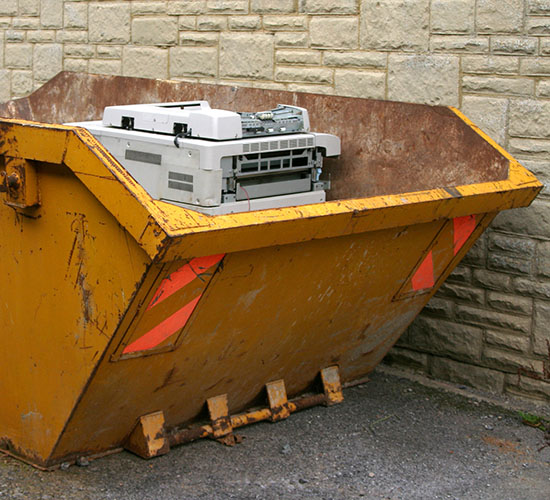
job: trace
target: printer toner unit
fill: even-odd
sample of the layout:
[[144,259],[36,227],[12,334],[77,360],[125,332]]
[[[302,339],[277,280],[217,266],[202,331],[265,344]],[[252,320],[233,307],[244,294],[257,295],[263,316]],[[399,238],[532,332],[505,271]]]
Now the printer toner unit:
[[323,202],[330,182],[320,180],[324,156],[331,157],[340,155],[340,139],[334,135],[310,132],[307,109],[282,104],[269,111],[240,113],[210,108],[207,101],[111,106],[105,108],[102,121],[83,122],[74,124],[88,129],[143,187],[154,198],[212,215]]

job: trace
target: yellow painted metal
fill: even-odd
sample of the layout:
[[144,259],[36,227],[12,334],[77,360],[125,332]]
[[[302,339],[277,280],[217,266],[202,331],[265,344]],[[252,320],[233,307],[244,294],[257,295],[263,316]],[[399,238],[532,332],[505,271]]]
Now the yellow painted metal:
[[[479,131],[479,140],[486,140],[510,162],[507,180],[412,192],[212,217],[152,199],[90,134],[79,128],[4,119],[0,121],[0,170],[6,170],[6,157],[29,163],[37,174],[40,204],[27,213],[1,202],[0,207],[0,389],[2,404],[0,415],[0,447],[43,468],[123,446],[142,416],[162,411],[168,429],[189,423],[201,415],[207,399],[227,393],[230,414],[253,406],[269,381],[282,379],[291,398],[308,389],[322,368],[337,364],[343,383],[364,376],[378,363],[499,210],[528,205],[542,187],[535,177]],[[222,261],[193,277],[182,289],[170,290],[166,280],[195,270],[196,259],[220,254]],[[475,214],[476,226],[463,246],[453,253],[453,219]],[[434,286],[418,291],[410,283],[428,255],[434,260]],[[124,354],[135,341],[149,333],[161,348]],[[158,305],[153,299],[160,289],[170,291]],[[173,333],[169,323],[189,313]],[[456,110],[457,119],[474,126]],[[177,309],[195,300],[193,309]]]

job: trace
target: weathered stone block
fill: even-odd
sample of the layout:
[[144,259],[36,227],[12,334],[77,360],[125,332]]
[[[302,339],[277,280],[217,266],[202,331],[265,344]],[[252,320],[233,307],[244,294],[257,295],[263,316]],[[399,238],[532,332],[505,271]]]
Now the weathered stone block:
[[131,11],[133,15],[163,14],[166,12],[167,6],[165,1],[148,0],[139,2],[133,1],[131,7]]
[[462,265],[458,265],[451,273],[446,280],[450,282],[465,283],[471,283],[472,277],[472,273],[471,269],[467,267]]
[[12,24],[12,28],[17,30],[20,29],[24,29],[26,30],[33,29],[35,30],[40,28],[40,19],[31,17],[23,17],[21,18],[13,18]]
[[[40,20],[43,27],[48,28],[61,28],[63,25],[63,0],[41,0]],[[3,4],[6,0],[2,0]]]
[[227,33],[220,36],[220,76],[225,77],[237,77],[267,79],[271,79],[273,75],[274,43],[272,35],[263,34],[255,34],[251,36],[247,34],[235,33]]
[[218,45],[219,37],[219,33],[210,33],[180,32],[180,45],[207,46],[214,46]]
[[519,73],[519,58],[515,57],[499,56],[468,56],[470,55],[462,57],[462,69],[464,73],[485,74],[515,74]]
[[536,247],[536,243],[532,239],[515,237],[510,235],[493,232],[491,232],[489,236],[489,249],[494,250],[507,252],[524,258],[534,255]]
[[520,60],[520,73],[525,75],[538,76],[544,75],[546,76],[550,75],[550,58],[547,59],[534,57],[525,57]]
[[428,356],[426,353],[422,353],[398,347],[394,347],[384,358],[384,362],[390,365],[397,365],[402,366],[416,370],[427,371],[428,363]]
[[63,62],[63,68],[65,71],[84,72],[88,72],[88,60],[86,59],[69,58],[65,58]]
[[550,35],[550,18],[533,17],[526,20],[526,32],[530,35],[537,35],[541,36],[541,35],[545,36]]
[[88,5],[85,3],[64,3],[64,24],[65,28],[88,28]]
[[506,331],[492,330],[487,330],[486,333],[485,340],[489,345],[505,349],[509,349],[520,352],[525,353],[529,350],[530,344],[530,339],[528,336],[514,335]]
[[548,125],[550,122],[550,102],[532,99],[523,99],[521,100],[513,100],[510,105],[510,134],[517,137],[526,137],[543,138],[550,137],[550,128]]
[[512,274],[530,274],[531,270],[531,261],[517,257],[495,253],[489,253],[488,258],[488,268],[495,271],[506,272]]
[[7,68],[16,68],[23,69],[32,67],[33,53],[33,45],[26,43],[18,43],[16,44],[6,43],[4,47],[4,66]]
[[178,29],[181,30],[189,30],[193,31],[196,30],[196,16],[180,16],[176,19],[178,19]]
[[550,283],[546,281],[537,281],[532,279],[526,278],[522,278],[518,277],[513,280],[513,287],[514,291],[522,295],[548,300],[550,300]]
[[168,75],[168,50],[160,48],[125,47],[123,50],[122,65],[122,75],[129,76],[151,78],[166,78]]
[[385,95],[385,86],[386,76],[385,72],[366,71],[354,70],[347,70],[344,69],[335,71],[335,89],[337,94],[347,96],[368,98],[377,99],[383,99]]
[[315,17],[310,20],[309,28],[310,38],[312,46],[327,48],[353,48],[357,47],[358,20],[354,17]]
[[474,324],[492,326],[512,330],[519,332],[526,333],[530,333],[531,321],[529,317],[521,317],[510,314],[507,314],[459,304],[457,304],[456,311],[456,316],[458,320]]
[[277,63],[286,64],[313,65],[319,65],[321,61],[321,52],[317,51],[309,50],[276,50],[276,59]]
[[234,30],[258,30],[261,26],[261,20],[260,16],[235,16],[229,18],[229,29]]
[[462,258],[462,263],[475,267],[486,267],[486,261],[487,249],[486,240],[483,234],[475,243],[470,249],[463,259]]
[[540,41],[540,54],[543,55],[550,55],[550,38],[541,38]]
[[370,0],[363,0],[361,6],[362,19],[361,38],[361,46],[368,49],[399,49],[409,51],[427,50],[429,38],[429,0],[381,0],[374,2]]
[[489,369],[444,358],[433,356],[430,365],[431,365],[430,372],[435,378],[469,386],[480,389],[495,392],[502,392],[504,385],[505,375],[498,371]]
[[11,77],[11,91],[13,95],[19,96],[23,96],[28,94],[32,92],[33,88],[33,78],[32,71],[24,70],[13,70]]
[[333,0],[298,0],[299,6],[299,12],[302,12],[310,14],[356,14],[358,9],[357,0],[340,0],[336,2]]
[[486,270],[484,269],[475,269],[473,275],[473,283],[490,290],[507,291],[512,289],[512,285],[510,276],[504,274]]
[[287,83],[285,89],[294,92],[305,92],[323,94],[334,94],[334,88],[329,85],[321,84],[291,83]]
[[548,278],[550,278],[550,242],[546,241],[541,241],[537,243],[536,256],[536,271],[537,275]]
[[387,63],[387,54],[380,52],[339,52],[325,51],[323,54],[323,64],[328,66],[347,67],[370,68],[374,68],[381,69],[386,67]]
[[454,358],[469,360],[479,360],[480,358],[483,335],[483,330],[477,327],[455,323],[439,319],[423,316],[418,316],[409,329],[409,343],[417,349],[441,355],[447,355]]
[[38,81],[46,81],[52,78],[63,69],[63,49],[61,44],[37,44],[34,46],[33,57],[33,65],[34,79]]
[[171,15],[203,14],[206,10],[206,0],[172,0],[166,3],[166,13]]
[[474,20],[475,0],[432,0],[431,7],[431,29],[435,32],[458,33],[469,33],[473,31],[474,27]]
[[275,46],[280,47],[307,47],[309,39],[307,33],[291,33],[286,32],[282,33],[276,33],[274,38],[274,42]]
[[505,2],[498,0],[477,0],[477,27],[480,31],[496,33],[505,32],[518,32],[522,29],[523,15],[523,0],[508,0]]
[[249,0],[207,0],[206,3],[207,10],[218,13],[231,14],[235,13],[239,14],[244,13],[248,13]]
[[485,347],[483,353],[483,361],[488,365],[496,368],[500,370],[514,373],[518,373],[518,369],[537,374],[543,374],[543,365],[542,361],[530,359],[529,357],[502,349],[490,347]]
[[6,70],[0,70],[0,102],[4,102],[8,101],[11,97],[11,84],[10,71]]
[[510,138],[508,150],[511,153],[518,156],[526,155],[543,158],[547,158],[550,154],[550,141],[541,139],[528,139]]
[[126,2],[122,3],[100,2],[98,3],[93,3],[89,5],[89,36],[90,42],[115,42],[122,43],[130,41],[130,4]]
[[174,17],[164,16],[162,17],[137,17],[132,22],[132,40],[135,44],[142,45],[173,45],[177,43],[178,37],[178,22]]
[[295,12],[295,0],[279,0],[275,1],[271,0],[251,0],[251,11],[264,14],[277,13],[290,13]]
[[96,48],[96,52],[98,57],[108,59],[120,59],[122,56],[122,46],[116,46],[108,45],[104,46],[99,44]]
[[535,200],[530,207],[511,210],[502,212],[497,216],[493,222],[493,228],[518,234],[528,234],[534,236],[550,237],[550,208],[547,203],[542,200]]
[[60,43],[66,43],[64,42],[73,43],[88,43],[88,31],[78,30],[56,30],[56,41]]
[[469,302],[476,304],[484,304],[485,300],[485,293],[483,289],[475,288],[470,285],[467,286],[444,282],[438,291],[439,295],[451,298]]
[[502,37],[492,37],[491,42],[491,49],[493,53],[510,54],[535,54],[538,46],[538,40],[534,38]]
[[388,65],[388,98],[392,100],[416,102],[421,103],[449,105],[458,106],[458,92],[459,66],[458,57],[438,55],[404,55],[390,54]]
[[55,41],[56,37],[56,32],[53,30],[28,30],[27,33],[27,42],[34,43],[42,43]]
[[92,59],[89,63],[88,69],[89,73],[96,74],[118,75],[121,73],[121,69],[122,65],[120,60],[104,59]]
[[175,47],[170,49],[170,72],[169,77],[198,76],[216,76],[217,73],[218,59],[217,49],[208,47],[196,47],[192,48],[182,47]]
[[550,397],[550,381],[544,380],[538,380],[525,376],[518,377],[514,375],[507,378],[506,391],[516,395],[527,396],[537,399],[548,401]]
[[548,168],[548,162],[543,159],[539,160],[533,159],[522,159],[521,164],[531,171],[544,186],[539,196],[543,197],[548,195],[548,186],[550,186],[550,171]]
[[436,295],[436,296],[431,298],[424,308],[422,313],[426,312],[433,315],[441,316],[450,319],[452,319],[454,315],[454,302],[440,297]]
[[23,42],[25,39],[25,31],[23,30],[11,30],[11,29],[5,31],[5,41],[8,42]]
[[332,79],[333,71],[325,68],[311,68],[305,67],[301,68],[297,67],[278,67],[274,77],[278,81],[297,82],[320,83],[332,83]]
[[[18,4],[19,6],[19,15],[28,16],[40,16],[40,7],[41,3],[40,0],[19,0]],[[2,2],[2,7],[0,7],[0,15],[4,15],[1,10],[1,8],[6,6],[10,6],[10,1]],[[17,0],[11,0],[12,4],[17,4]]]
[[526,78],[507,78],[497,77],[469,76],[463,76],[462,85],[463,91],[471,93],[496,93],[519,96],[528,96],[534,94],[534,88],[535,84],[534,80]]
[[[251,82],[251,87],[269,90],[287,90],[287,85],[282,83],[278,83],[269,81],[258,80]],[[224,84],[233,84],[232,80],[227,80]]]
[[547,357],[550,362],[550,302],[541,300],[535,300],[533,338],[533,352],[536,354]]
[[17,15],[18,8],[18,4],[17,0],[2,0],[2,2],[0,2],[0,15],[3,16],[12,16]]
[[430,49],[434,52],[446,52],[469,53],[480,53],[480,54],[489,52],[489,39],[485,37],[455,36],[443,36],[433,35],[430,39]]
[[70,57],[87,58],[92,58],[95,54],[95,47],[87,45],[81,44],[64,44],[64,55]]
[[278,16],[272,15],[263,17],[263,25],[265,30],[270,31],[303,31],[307,30],[307,16]]
[[223,31],[227,29],[227,16],[217,15],[219,16],[198,16],[196,19],[196,26],[197,30],[206,31]]
[[528,0],[528,13],[536,15],[550,15],[550,0]]
[[526,315],[531,315],[533,308],[533,303],[532,299],[524,297],[492,291],[488,291],[487,296],[487,304],[493,308],[505,312],[509,312]]

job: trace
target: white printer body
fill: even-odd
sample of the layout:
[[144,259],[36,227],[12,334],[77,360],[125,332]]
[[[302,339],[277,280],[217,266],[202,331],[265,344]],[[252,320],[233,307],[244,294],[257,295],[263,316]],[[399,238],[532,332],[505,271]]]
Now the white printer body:
[[325,202],[325,189],[329,188],[329,182],[320,180],[323,156],[338,156],[340,152],[340,139],[334,135],[310,132],[307,110],[292,106],[280,105],[273,110],[253,113],[239,113],[211,108],[206,101],[112,106],[105,108],[102,121],[71,123],[88,129],[102,144],[129,172],[153,198],[172,203],[210,215],[215,215],[270,208]]

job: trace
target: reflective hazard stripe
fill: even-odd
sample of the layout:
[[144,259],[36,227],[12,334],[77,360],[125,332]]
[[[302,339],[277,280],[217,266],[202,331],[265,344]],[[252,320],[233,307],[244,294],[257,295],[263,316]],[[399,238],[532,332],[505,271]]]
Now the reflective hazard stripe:
[[203,273],[222,260],[225,254],[218,254],[209,256],[192,259],[192,260],[175,271],[169,276],[162,281],[154,296],[146,309],[148,310],[155,306],[191,282],[198,277],[200,278]]
[[[457,254],[472,234],[476,226],[476,215],[460,217],[454,218],[452,222],[453,240],[453,255]],[[432,288],[435,284],[435,276],[432,251],[431,249],[415,272],[411,280],[412,289],[416,291]]]
[[418,268],[412,278],[412,286],[413,290],[421,290],[430,288],[434,286],[434,275],[433,262],[432,251],[430,250],[419,267]]
[[[209,283],[226,254],[217,254],[193,259],[187,262],[161,281],[147,307],[142,314],[136,317],[136,326],[127,331],[129,338],[123,340],[120,355],[132,354],[132,358],[141,353],[145,354],[152,349],[159,347],[173,347],[175,340],[171,343],[164,341],[182,331],[193,313]],[[159,304],[171,296],[175,297],[171,300],[164,304],[162,308],[153,309]],[[179,299],[175,294],[182,290],[181,297],[185,297],[186,304],[181,306],[183,299]],[[189,301],[189,296],[197,295],[194,299]],[[192,287],[185,288],[188,284]],[[140,328],[140,325],[148,326]]]
[[202,295],[201,294],[153,328],[133,342],[125,347],[122,354],[126,354],[138,351],[142,351],[154,348],[169,337],[183,328],[194,310]]
[[471,216],[457,217],[453,219],[454,241],[454,254],[455,256],[468,239],[474,230],[476,226],[476,220],[475,215],[469,215]]

